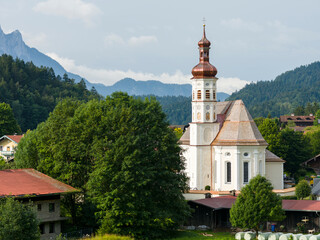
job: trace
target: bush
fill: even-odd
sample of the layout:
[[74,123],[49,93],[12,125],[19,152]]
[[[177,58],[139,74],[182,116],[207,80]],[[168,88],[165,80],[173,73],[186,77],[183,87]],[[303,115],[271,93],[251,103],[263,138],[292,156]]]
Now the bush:
[[208,185],[206,185],[205,188],[205,190],[210,190],[210,186]]
[[311,193],[311,188],[309,184],[306,180],[300,180],[296,187],[295,193],[296,192],[297,199],[302,199],[308,197]]

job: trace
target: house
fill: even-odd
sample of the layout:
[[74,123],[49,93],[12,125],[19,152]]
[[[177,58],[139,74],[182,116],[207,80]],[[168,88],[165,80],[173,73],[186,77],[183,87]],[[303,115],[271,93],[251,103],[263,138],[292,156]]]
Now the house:
[[[185,172],[189,178],[189,186],[191,190],[203,190],[208,187],[214,191],[226,191],[239,190],[248,183],[251,178],[259,174],[268,178],[276,189],[284,189],[283,178],[283,167],[284,161],[280,159],[270,152],[266,151],[267,143],[262,136],[255,123],[242,100],[217,102],[216,96],[218,80],[216,76],[217,70],[209,61],[210,41],[206,38],[205,25],[203,26],[203,38],[198,42],[200,59],[198,64],[192,70],[192,121],[180,140],[180,145],[183,150],[183,157],[186,168]],[[271,154],[273,160],[266,161]]]
[[286,126],[291,120],[296,126],[293,128],[297,131],[304,131],[304,127],[305,128],[309,126],[313,126],[313,125],[315,118],[311,113],[309,116],[296,116],[293,114],[289,115],[280,116],[280,118],[279,120],[282,126]]
[[2,157],[8,162],[13,160],[14,158],[14,156],[15,150],[20,140],[23,136],[24,135],[5,135],[0,138],[0,157]]
[[22,202],[27,202],[31,201],[37,214],[37,216],[40,221],[41,239],[53,239],[61,233],[61,222],[68,219],[60,216],[60,201],[61,195],[74,193],[78,192],[78,190],[68,185],[54,179],[33,169],[11,169],[9,170],[4,170],[0,171],[0,198],[12,196]]
[[[229,212],[236,199],[236,196],[221,196],[219,197],[202,199],[190,201],[188,203],[192,209],[194,209],[192,216],[189,220],[188,225],[198,226],[201,225],[206,225],[212,229],[219,228],[223,228],[230,227],[231,225],[229,220],[230,216]],[[304,218],[306,225],[306,230],[310,229],[314,229],[318,232],[320,228],[320,215],[317,214],[320,210],[320,201],[312,200],[282,200],[282,208],[285,212],[286,217],[282,222],[278,222],[277,226],[284,225],[287,231],[294,231],[297,227],[297,223],[301,223]],[[264,227],[268,229],[268,225]]]

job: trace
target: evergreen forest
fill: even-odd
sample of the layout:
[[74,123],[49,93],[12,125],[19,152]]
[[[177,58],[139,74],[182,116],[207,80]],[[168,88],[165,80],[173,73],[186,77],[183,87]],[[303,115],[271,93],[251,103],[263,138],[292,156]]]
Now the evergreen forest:
[[15,59],[8,55],[2,55],[0,58],[0,101],[9,104],[13,110],[14,116],[20,126],[23,133],[29,129],[35,129],[39,123],[45,121],[58,102],[65,98],[69,97],[84,101],[100,97],[94,89],[90,91],[86,89],[86,85],[83,80],[78,83],[76,83],[65,74],[62,78],[60,76],[56,76],[52,68],[42,67],[41,68],[37,67],[31,62],[24,62],[23,60]]
[[232,94],[227,100],[231,100],[242,99],[249,111],[252,117],[266,117],[270,113],[272,117],[278,117],[281,115],[291,114],[299,106],[305,106],[309,103],[318,102],[320,101],[320,62],[315,62],[308,65],[301,66],[291,71],[288,71],[280,75],[271,81],[261,81],[249,84],[239,91]]

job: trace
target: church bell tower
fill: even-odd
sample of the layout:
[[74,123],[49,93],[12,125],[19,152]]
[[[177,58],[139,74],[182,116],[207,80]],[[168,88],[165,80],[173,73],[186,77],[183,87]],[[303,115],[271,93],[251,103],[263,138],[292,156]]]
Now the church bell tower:
[[[219,78],[216,78],[217,70],[214,66],[210,64],[209,59],[210,41],[206,38],[205,25],[203,25],[203,35],[202,39],[198,42],[199,50],[199,63],[192,70],[192,124],[200,125],[208,123],[215,123],[217,119],[216,106],[216,82]],[[198,142],[194,137],[192,141],[192,136],[190,140],[194,143],[190,144],[196,145],[200,144],[201,140],[200,138]]]
[[214,66],[210,64],[209,59],[210,41],[206,38],[205,25],[203,25],[203,34],[202,39],[198,42],[199,50],[199,62],[192,70],[192,120],[190,124],[190,145],[189,149],[190,155],[189,169],[190,181],[190,185],[191,189],[203,189],[208,184],[213,190],[213,161],[212,156],[213,156],[211,143],[217,135],[219,131],[219,124],[217,121],[217,116],[216,85],[218,78],[216,78],[217,70]]

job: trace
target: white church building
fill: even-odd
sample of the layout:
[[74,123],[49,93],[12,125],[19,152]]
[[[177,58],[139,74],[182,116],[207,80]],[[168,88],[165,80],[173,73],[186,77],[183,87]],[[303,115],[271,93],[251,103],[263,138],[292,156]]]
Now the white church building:
[[184,149],[183,156],[185,158],[186,172],[189,178],[189,185],[191,190],[204,190],[206,186],[210,186],[210,189],[214,191],[223,191],[240,190],[253,177],[259,174],[270,180],[273,185],[274,189],[283,189],[283,167],[284,161],[266,149],[267,143],[262,136],[250,114],[246,108],[242,100],[219,102],[216,101],[217,84],[218,78],[216,77],[217,69],[209,63],[209,51],[211,43],[206,37],[204,24],[202,39],[198,43],[199,47],[200,61],[192,70],[192,122],[180,140],[181,148]]

